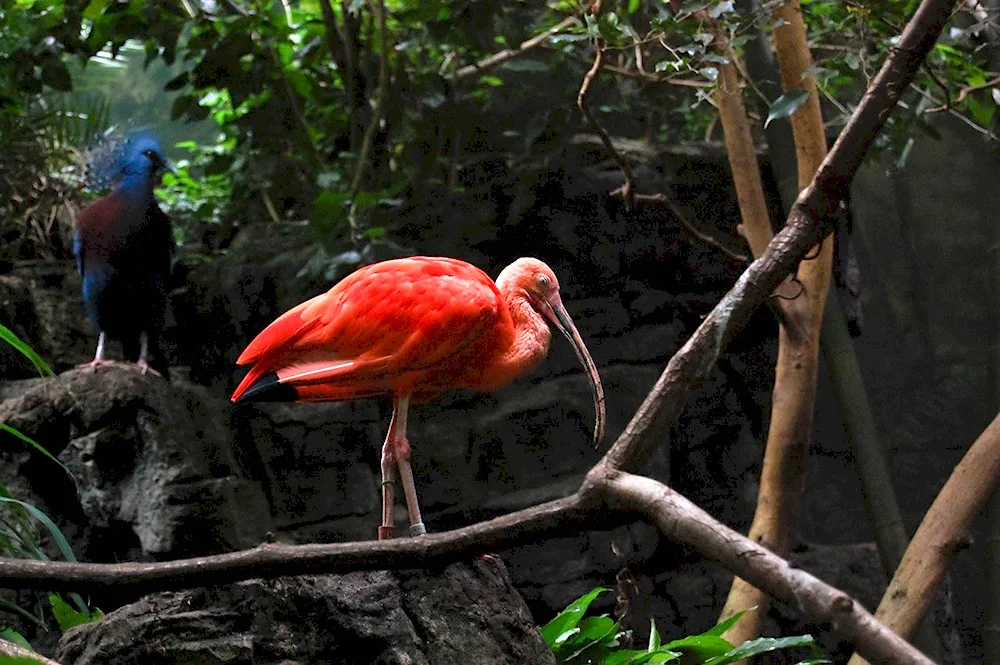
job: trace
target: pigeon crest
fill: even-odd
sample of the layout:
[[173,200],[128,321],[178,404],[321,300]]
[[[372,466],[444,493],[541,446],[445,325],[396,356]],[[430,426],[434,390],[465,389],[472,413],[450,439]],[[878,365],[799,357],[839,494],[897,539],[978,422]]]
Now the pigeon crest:
[[93,192],[102,192],[113,187],[126,172],[129,165],[134,163],[145,151],[150,149],[162,154],[162,150],[159,142],[152,133],[144,130],[113,130],[104,135],[99,142],[85,153],[85,165],[84,183],[87,189]]

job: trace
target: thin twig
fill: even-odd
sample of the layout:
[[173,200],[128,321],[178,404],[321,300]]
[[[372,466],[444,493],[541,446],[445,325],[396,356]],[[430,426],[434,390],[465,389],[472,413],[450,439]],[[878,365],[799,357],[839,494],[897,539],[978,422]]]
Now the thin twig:
[[[684,229],[703,242],[724,253],[735,261],[745,264],[750,260],[748,256],[731,250],[711,236],[700,231],[689,222],[686,217],[670,198],[662,193],[655,194],[634,194],[635,202],[662,206],[668,208]],[[622,196],[619,189],[612,192],[611,196]]]
[[[998,140],[997,135],[990,129],[979,124],[954,108],[950,108],[945,111],[950,115],[958,119],[977,132],[982,134],[993,140]],[[930,92],[911,82],[908,87],[927,99],[932,102],[941,106],[945,105],[940,100],[933,96]]]
[[512,59],[519,57],[544,44],[550,38],[566,29],[579,24],[579,19],[573,16],[565,19],[559,23],[523,42],[515,49],[507,49],[493,54],[475,63],[460,68],[447,77],[452,80],[458,80],[485,71]]
[[1000,76],[999,76],[979,85],[963,87],[959,92],[958,96],[952,101],[948,92],[947,88],[937,77],[932,74],[931,76],[935,81],[943,90],[946,96],[945,103],[936,107],[926,109],[924,113],[928,114],[952,110],[953,106],[960,104],[972,93],[981,90],[992,88],[1000,85]]
[[595,38],[594,43],[596,53],[592,66],[585,75],[578,94],[577,105],[593,129],[599,136],[606,149],[622,170],[625,177],[625,182],[622,187],[622,197],[626,210],[630,210],[633,205],[633,197],[635,186],[635,177],[630,165],[626,158],[615,148],[609,135],[592,114],[587,103],[586,98],[593,81],[601,67],[603,58],[603,50],[600,38]]

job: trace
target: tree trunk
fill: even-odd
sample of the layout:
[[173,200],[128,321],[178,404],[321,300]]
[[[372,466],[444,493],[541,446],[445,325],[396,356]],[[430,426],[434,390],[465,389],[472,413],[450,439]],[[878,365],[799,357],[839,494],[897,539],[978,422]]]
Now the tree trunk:
[[[782,320],[779,332],[779,347],[770,423],[756,511],[748,536],[782,557],[787,556],[792,549],[805,479],[805,464],[812,433],[821,322],[828,289],[832,259],[832,239],[827,238],[820,246],[814,259],[802,262],[797,270],[802,293],[781,305]],[[800,189],[808,186],[826,153],[826,143],[815,82],[802,76],[812,65],[799,4],[796,0],[779,7],[774,14],[774,33],[784,90],[805,85],[809,93],[808,101],[791,117],[798,169],[798,185]],[[752,170],[759,182],[759,172],[752,146],[735,161],[730,135],[734,133],[733,123],[739,122],[738,132],[749,136],[749,128],[742,102],[733,55],[727,45],[723,52],[730,56],[730,64],[723,68],[723,84],[720,89],[720,113],[735,177],[738,166]],[[757,636],[769,601],[768,596],[745,581],[735,578],[722,614],[724,618],[753,606],[759,610],[748,615],[727,632],[726,638],[737,644]],[[744,228],[755,257],[761,252],[753,239],[769,233],[771,228],[753,228],[755,221],[744,213]],[[759,205],[767,208],[761,188]],[[728,106],[739,108],[740,118]],[[745,197],[740,197],[741,212]]]

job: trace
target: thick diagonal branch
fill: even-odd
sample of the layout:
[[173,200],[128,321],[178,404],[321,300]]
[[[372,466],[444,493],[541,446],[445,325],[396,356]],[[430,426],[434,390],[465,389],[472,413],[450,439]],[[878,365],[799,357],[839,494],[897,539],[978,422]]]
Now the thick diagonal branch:
[[794,568],[784,559],[716,521],[695,505],[665,485],[646,477],[623,473],[613,473],[605,480],[610,506],[622,510],[637,510],[677,542],[690,543],[697,542],[703,555],[720,563],[730,570],[819,623],[834,625],[839,633],[851,640],[873,660],[881,665],[897,665],[932,662],[904,640],[880,623],[856,601],[804,571]]
[[649,438],[638,436],[639,432],[651,428],[658,429],[676,422],[684,408],[687,395],[704,380],[727,343],[753,312],[795,268],[808,251],[832,230],[827,224],[840,201],[844,199],[851,182],[872,143],[938,37],[955,4],[955,0],[923,0],[834,145],[827,155],[809,186],[800,192],[784,228],[776,235],[764,253],[750,265],[734,286],[711,312],[684,346],[672,359],[644,403],[601,463],[622,470],[634,470],[653,444]]
[[[999,414],[977,439],[953,472],[925,516],[909,545],[877,609],[876,616],[901,636],[910,637],[920,624],[933,602],[952,556],[970,544],[972,523],[995,490],[1000,479],[1000,416]],[[855,654],[848,665],[865,665],[876,660]]]

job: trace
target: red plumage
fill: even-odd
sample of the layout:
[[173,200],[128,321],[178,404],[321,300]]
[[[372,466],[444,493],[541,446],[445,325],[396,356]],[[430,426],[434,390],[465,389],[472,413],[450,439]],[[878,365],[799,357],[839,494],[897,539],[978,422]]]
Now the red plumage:
[[325,293],[295,307],[274,321],[250,343],[236,362],[253,366],[232,395],[234,403],[252,400],[332,401],[378,396],[392,396],[393,414],[382,455],[383,509],[379,538],[393,536],[393,482],[397,474],[405,492],[412,534],[425,533],[410,464],[410,446],[406,436],[407,409],[411,401],[427,401],[453,388],[493,389],[534,368],[546,355],[551,337],[550,324],[555,326],[570,340],[592,383],[596,415],[595,441],[600,439],[604,426],[604,397],[597,370],[561,301],[557,281],[550,268],[536,259],[520,258],[505,269],[495,283],[484,272],[467,263],[449,258],[417,257],[379,262],[356,271]]
[[291,309],[271,324],[252,341],[236,362],[241,365],[254,364],[232,397],[237,400],[261,377],[275,371],[283,384],[295,386],[301,401],[334,400],[413,391],[415,400],[428,400],[454,387],[489,389],[497,382],[488,372],[492,354],[505,349],[513,335],[513,323],[494,282],[481,270],[461,261],[446,258],[418,257],[381,262],[358,270],[327,292]]

